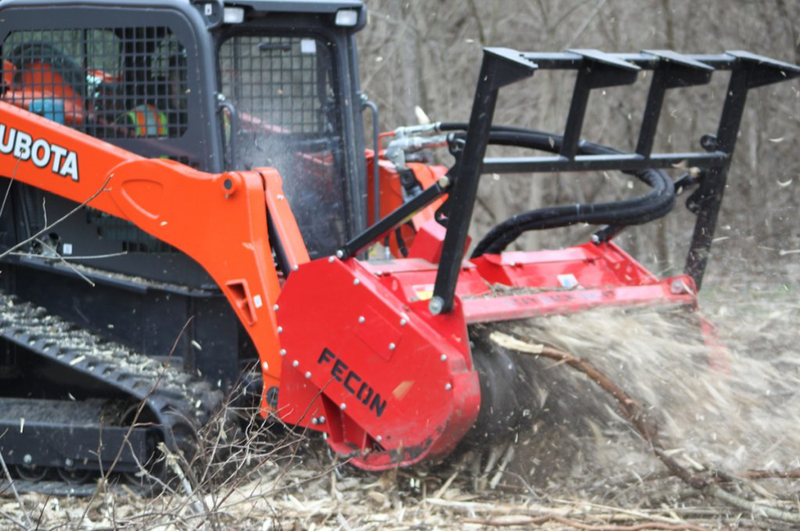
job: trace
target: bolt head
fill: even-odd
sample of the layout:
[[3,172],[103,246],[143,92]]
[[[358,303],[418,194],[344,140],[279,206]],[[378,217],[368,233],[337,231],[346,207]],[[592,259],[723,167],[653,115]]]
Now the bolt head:
[[444,362],[447,360],[447,356],[446,354],[442,354],[440,358],[441,361]]
[[65,461],[65,466],[68,468],[70,468],[74,466],[74,461],[70,458],[66,458]]
[[312,424],[316,425],[319,422],[317,418],[312,418]]
[[364,323],[365,322],[365,318],[364,316],[360,316],[358,319],[359,324],[360,323]]
[[344,256],[344,251],[342,250],[337,250],[336,253],[335,252],[337,258],[342,259]]
[[430,299],[429,305],[429,310],[431,314],[435,315],[439,315],[443,308],[444,301],[439,296],[435,296]]
[[394,349],[395,351],[396,347],[395,343],[390,343],[389,346],[389,350],[393,351]]
[[299,361],[295,360],[292,362],[292,366],[294,367],[298,367],[299,365]]
[[279,310],[279,305],[277,304],[276,303],[273,307],[274,312]]
[[308,379],[310,379],[312,375],[313,374],[309,371],[308,370],[305,374],[305,378]]
[[262,367],[264,371],[268,371],[269,369],[269,365],[266,361],[262,363]]
[[383,437],[379,435],[374,439],[378,442],[381,442],[383,438],[381,438]]
[[297,271],[299,268],[299,266],[295,264],[292,268],[292,271]]
[[283,328],[282,326],[278,326],[277,329],[278,334],[281,334],[283,332]]
[[400,326],[405,326],[407,324],[407,320],[403,318],[403,319],[400,320]]
[[340,410],[345,410],[347,406],[345,403],[341,403],[340,406]]
[[318,419],[319,423],[321,424],[325,423],[326,419],[324,416],[320,416]]
[[334,256],[330,256],[328,259],[329,264],[330,263],[333,263],[335,259],[335,257]]
[[445,390],[450,391],[452,389],[452,385],[451,383],[447,383],[445,386]]
[[281,349],[279,352],[279,353],[281,356],[285,356],[287,352],[286,349]]
[[356,286],[360,284],[360,280],[358,279],[354,279],[352,284]]
[[31,464],[33,460],[31,455],[30,454],[26,454],[23,458],[23,460],[24,464],[29,465]]
[[678,295],[682,294],[686,292],[686,287],[683,281],[679,279],[676,279],[671,282],[670,289],[671,293]]

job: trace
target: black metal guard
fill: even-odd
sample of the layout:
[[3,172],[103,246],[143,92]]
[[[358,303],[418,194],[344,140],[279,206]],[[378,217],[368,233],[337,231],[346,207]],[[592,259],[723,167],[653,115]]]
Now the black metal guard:
[[444,178],[410,200],[350,240],[336,252],[336,256],[341,259],[345,259],[357,254],[371,244],[386,235],[405,220],[429,205],[445,193],[449,183],[449,178]]
[[[449,198],[447,232],[433,294],[429,307],[432,314],[446,313],[452,310],[456,284],[464,254],[467,234],[475,202],[479,175],[485,173],[560,172],[672,168],[680,162],[707,171],[698,189],[689,199],[689,204],[697,219],[684,270],[701,286],[721,204],[726,181],[749,89],[791,79],[800,76],[800,67],[740,51],[716,55],[683,55],[670,51],[647,51],[637,54],[608,54],[595,50],[574,50],[563,53],[527,53],[506,49],[486,48],[477,87],[463,154],[451,172],[453,187]],[[559,156],[484,158],[499,89],[531,75],[537,69],[577,70],[578,74],[563,137],[564,141]],[[643,69],[654,71],[635,153],[600,155],[576,155],[590,91],[595,88],[633,84]],[[707,152],[675,153],[651,153],[666,90],[709,83],[713,70],[732,70],[716,137],[706,135],[702,144]]]
[[[631,54],[609,54],[594,50],[573,50],[562,53],[531,53],[502,48],[484,48],[484,55],[463,150],[445,180],[431,187],[349,241],[337,253],[338,258],[347,258],[356,254],[445,193],[450,194],[441,211],[447,214],[447,230],[433,294],[429,307],[432,314],[448,313],[452,310],[458,276],[464,255],[468,230],[474,207],[480,175],[486,173],[527,173],[620,170],[671,169],[680,163],[706,171],[700,185],[686,203],[697,217],[684,271],[691,276],[700,289],[720,209],[727,177],[749,89],[800,77],[800,67],[741,51],[733,51],[718,55],[683,55],[669,50],[647,51]],[[490,135],[499,89],[533,75],[535,69],[578,70],[577,78],[559,154],[554,156],[484,158]],[[634,84],[642,70],[654,71],[635,152],[598,155],[577,155],[588,100],[592,89]],[[731,76],[716,135],[704,135],[699,142],[705,152],[671,153],[651,153],[666,91],[673,88],[707,84],[715,70],[731,70]],[[609,227],[604,230],[611,236],[622,227]]]

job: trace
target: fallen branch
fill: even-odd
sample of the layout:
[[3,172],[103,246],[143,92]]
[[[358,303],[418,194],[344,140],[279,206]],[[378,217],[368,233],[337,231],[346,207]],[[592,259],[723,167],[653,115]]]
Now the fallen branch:
[[549,522],[555,522],[578,529],[589,531],[629,531],[652,530],[683,531],[708,531],[708,528],[691,524],[669,524],[658,522],[648,522],[630,525],[614,525],[606,524],[596,525],[588,524],[557,515],[550,514],[537,517],[518,517],[485,519],[475,518],[467,518],[460,520],[464,523],[470,523],[489,526],[499,527],[522,526],[539,525]]
[[652,451],[662,462],[670,472],[693,488],[735,507],[766,516],[773,519],[800,525],[800,514],[771,507],[749,501],[722,489],[714,483],[713,478],[702,476],[693,472],[679,463],[669,455],[659,439],[657,427],[645,412],[645,408],[591,363],[564,351],[538,344],[533,345],[501,332],[493,332],[489,338],[502,347],[520,352],[543,357],[565,364],[583,373],[604,390],[614,397],[624,417],[636,430],[650,446]]
[[792,469],[784,471],[772,470],[750,470],[737,474],[738,476],[749,479],[800,479],[800,469]]

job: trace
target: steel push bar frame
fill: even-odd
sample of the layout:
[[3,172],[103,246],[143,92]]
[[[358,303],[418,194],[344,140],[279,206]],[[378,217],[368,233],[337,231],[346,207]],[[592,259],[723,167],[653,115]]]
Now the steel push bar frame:
[[[352,256],[394,228],[397,224],[447,192],[447,230],[429,309],[433,315],[452,311],[456,285],[464,255],[468,231],[475,204],[480,176],[484,174],[601,171],[611,170],[628,171],[675,168],[679,164],[701,169],[705,174],[686,204],[697,217],[684,268],[685,273],[693,277],[697,287],[701,286],[722,202],[728,174],[749,90],[799,77],[800,67],[742,51],[731,51],[717,55],[685,55],[667,50],[647,50],[640,53],[606,53],[596,50],[571,50],[561,53],[522,52],[505,48],[485,48],[464,146],[445,183],[439,183],[350,240],[337,254],[341,259]],[[560,150],[557,155],[543,156],[484,158],[490,135],[499,89],[532,76],[536,70],[576,70],[577,74]],[[600,88],[634,84],[643,69],[653,72],[635,152],[586,156],[578,154],[584,120],[591,91]],[[716,70],[731,72],[727,90],[716,134],[704,135],[699,141],[704,151],[680,153],[653,153],[653,145],[667,89],[707,84]]]

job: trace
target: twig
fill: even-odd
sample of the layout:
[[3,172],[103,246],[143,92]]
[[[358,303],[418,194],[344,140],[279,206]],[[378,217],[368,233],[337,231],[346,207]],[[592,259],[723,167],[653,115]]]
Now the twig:
[[187,495],[191,501],[191,505],[196,514],[204,514],[208,515],[208,509],[204,505],[202,499],[198,500],[195,495],[194,491],[191,484],[185,474],[176,457],[162,441],[157,445],[161,451],[165,456],[167,464],[178,477]]
[[33,528],[33,524],[26,510],[17,490],[12,477],[9,471],[4,458],[0,451],[0,465],[2,465],[3,470],[9,482],[9,485],[13,493],[15,498],[21,509],[24,517],[28,525],[28,529]]
[[800,469],[793,469],[784,471],[772,470],[750,470],[737,474],[738,476],[749,479],[768,479],[772,478],[787,479],[800,479]]
[[94,194],[71,210],[63,216],[52,223],[46,226],[36,233],[28,238],[19,242],[2,253],[0,253],[0,260],[31,242],[35,240],[79,211],[84,208],[93,200],[106,190],[106,186],[113,176],[111,173],[104,183]]
[[1,205],[0,206],[0,216],[3,213],[9,196],[11,188],[14,182],[21,159],[18,158],[13,172],[9,180],[9,183],[7,188]]
[[57,260],[61,262],[92,287],[95,287],[96,285],[92,280],[87,277],[74,266],[67,261],[58,253],[56,249],[48,244],[42,240],[37,238],[36,241],[40,243],[44,247],[48,250],[52,252]]
[[592,525],[573,520],[558,515],[551,514],[538,517],[520,517],[483,519],[477,518],[465,518],[460,521],[464,523],[470,523],[496,527],[540,525],[552,521],[578,529],[590,531],[634,531],[654,529],[672,531],[708,531],[708,528],[690,524],[669,524],[658,522],[649,522],[631,525]]
[[653,452],[672,473],[690,486],[733,506],[785,522],[800,524],[800,514],[766,506],[749,501],[722,489],[713,483],[713,479],[695,474],[668,455],[658,436],[657,426],[645,415],[645,408],[591,363],[576,357],[570,353],[542,345],[532,345],[501,332],[493,332],[490,338],[500,346],[520,352],[544,357],[561,362],[583,373],[604,390],[613,396],[625,418],[649,444]]
[[[118,252],[93,255],[66,255],[68,256],[61,255],[59,258],[64,261],[77,260],[84,260],[103,259],[115,257],[124,256],[128,254],[127,250]],[[39,254],[24,252],[15,252],[11,255],[29,258],[49,258]]]
[[30,528],[26,526],[21,522],[17,520],[7,513],[3,511],[0,511],[0,516],[10,521],[10,522],[26,531],[29,531]]
[[125,435],[118,451],[112,463],[102,478],[100,483],[93,493],[82,514],[78,524],[78,528],[82,524],[86,517],[93,501],[95,500],[100,489],[99,486],[108,484],[108,478],[115,468],[121,458],[126,445],[130,446],[130,437],[137,424],[141,414],[147,405],[148,401],[160,384],[171,362],[174,353],[181,338],[194,318],[192,315],[185,323],[177,337],[171,349],[164,365],[164,369],[159,374],[156,380],[138,406],[135,414]]

